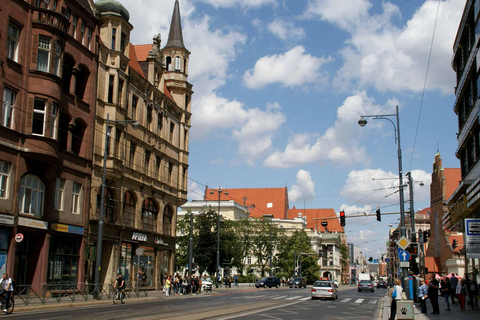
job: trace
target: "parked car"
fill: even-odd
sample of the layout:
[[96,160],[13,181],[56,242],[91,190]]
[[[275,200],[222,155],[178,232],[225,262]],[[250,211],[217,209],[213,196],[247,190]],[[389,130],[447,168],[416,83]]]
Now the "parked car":
[[385,281],[381,280],[379,280],[376,287],[378,288],[376,289],[381,288],[387,288],[387,283]]
[[374,292],[374,287],[372,281],[368,280],[361,280],[358,284],[358,292],[365,291],[369,291]]
[[328,280],[316,280],[311,289],[311,298],[312,300],[320,298],[323,298],[338,299],[338,289],[337,287],[332,281]]
[[280,285],[280,279],[277,277],[262,277],[255,283],[255,287],[257,288],[264,287],[264,288],[269,287],[269,288],[274,287],[278,288]]
[[202,291],[205,292],[212,291],[212,287],[213,283],[211,281],[203,280],[202,283]]
[[296,277],[289,280],[289,287],[291,288],[296,287],[294,288],[299,288],[303,287],[306,288],[307,284],[307,283],[305,279],[306,278]]

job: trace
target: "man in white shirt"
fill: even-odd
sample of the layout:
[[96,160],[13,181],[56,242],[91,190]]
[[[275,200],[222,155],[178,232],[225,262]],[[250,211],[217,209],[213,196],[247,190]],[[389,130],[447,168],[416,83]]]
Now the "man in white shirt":
[[6,301],[5,305],[5,309],[1,310],[4,312],[8,312],[7,311],[10,299],[11,296],[13,292],[13,287],[12,280],[13,279],[9,278],[8,273],[4,273],[2,277],[2,279],[0,279],[0,284],[2,288],[0,291],[0,296],[4,296],[5,294],[5,301]]

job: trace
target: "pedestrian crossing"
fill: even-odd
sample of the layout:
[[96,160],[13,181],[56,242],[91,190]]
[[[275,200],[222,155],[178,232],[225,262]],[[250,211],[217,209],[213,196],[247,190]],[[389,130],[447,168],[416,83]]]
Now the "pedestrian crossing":
[[[304,301],[311,300],[311,296],[299,295],[289,296],[291,295],[247,295],[243,296],[237,296],[231,299],[246,299],[244,300],[253,299],[278,300],[283,300],[292,302],[293,301]],[[379,299],[375,298],[355,298],[347,297],[347,298],[336,300],[336,302],[341,304],[364,305],[366,304],[371,305],[376,305]],[[326,300],[316,300],[315,302],[322,302]]]

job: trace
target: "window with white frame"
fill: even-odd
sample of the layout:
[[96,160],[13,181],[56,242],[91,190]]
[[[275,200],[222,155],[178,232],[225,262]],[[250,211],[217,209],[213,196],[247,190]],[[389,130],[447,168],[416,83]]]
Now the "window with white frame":
[[61,62],[62,48],[61,43],[57,41],[55,48],[55,75],[60,76],[62,75],[60,73],[61,69]]
[[175,71],[180,71],[181,69],[181,58],[177,56],[176,58],[175,56]]
[[8,58],[14,60],[12,61],[18,62],[18,52],[19,42],[20,32],[20,28],[18,27],[14,24],[10,22],[9,24],[8,35],[8,43],[7,56]]
[[74,182],[73,184],[73,188],[72,209],[72,213],[77,214],[81,213],[80,212],[81,195],[81,191],[82,185]]
[[76,36],[77,28],[78,18],[77,16],[73,14],[72,17],[72,26],[73,36],[76,40]]
[[46,101],[44,100],[39,99],[35,99],[34,104],[34,108],[32,124],[32,134],[38,135],[42,135],[42,137],[45,133],[45,125],[46,105]]
[[85,33],[86,25],[84,21],[82,21],[81,26],[81,41],[82,45],[85,45]]
[[2,115],[2,125],[9,128],[13,128],[13,121],[15,102],[16,96],[16,92],[6,88],[4,88],[3,94]]
[[29,174],[22,177],[21,181],[20,196],[20,213],[31,214],[37,216],[43,216],[44,197],[44,193],[45,189],[44,185],[40,179],[36,175]]
[[47,37],[43,36],[39,36],[38,50],[37,63],[37,70],[47,72],[49,71],[50,51],[51,45],[51,39]]
[[51,116],[50,129],[51,138],[56,139],[58,135],[57,130],[58,129],[59,107],[57,103],[53,102],[52,105]]
[[64,188],[65,183],[65,179],[59,178],[57,178],[56,181],[55,194],[54,205],[54,209],[57,210],[63,210]]
[[4,199],[8,198],[8,186],[10,169],[11,165],[9,162],[3,161],[0,160],[0,198]]

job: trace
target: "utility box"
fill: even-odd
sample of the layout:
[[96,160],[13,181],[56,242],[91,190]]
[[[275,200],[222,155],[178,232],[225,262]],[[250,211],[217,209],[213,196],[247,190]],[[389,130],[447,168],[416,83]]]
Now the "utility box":
[[413,300],[397,300],[397,319],[414,319],[414,304]]

